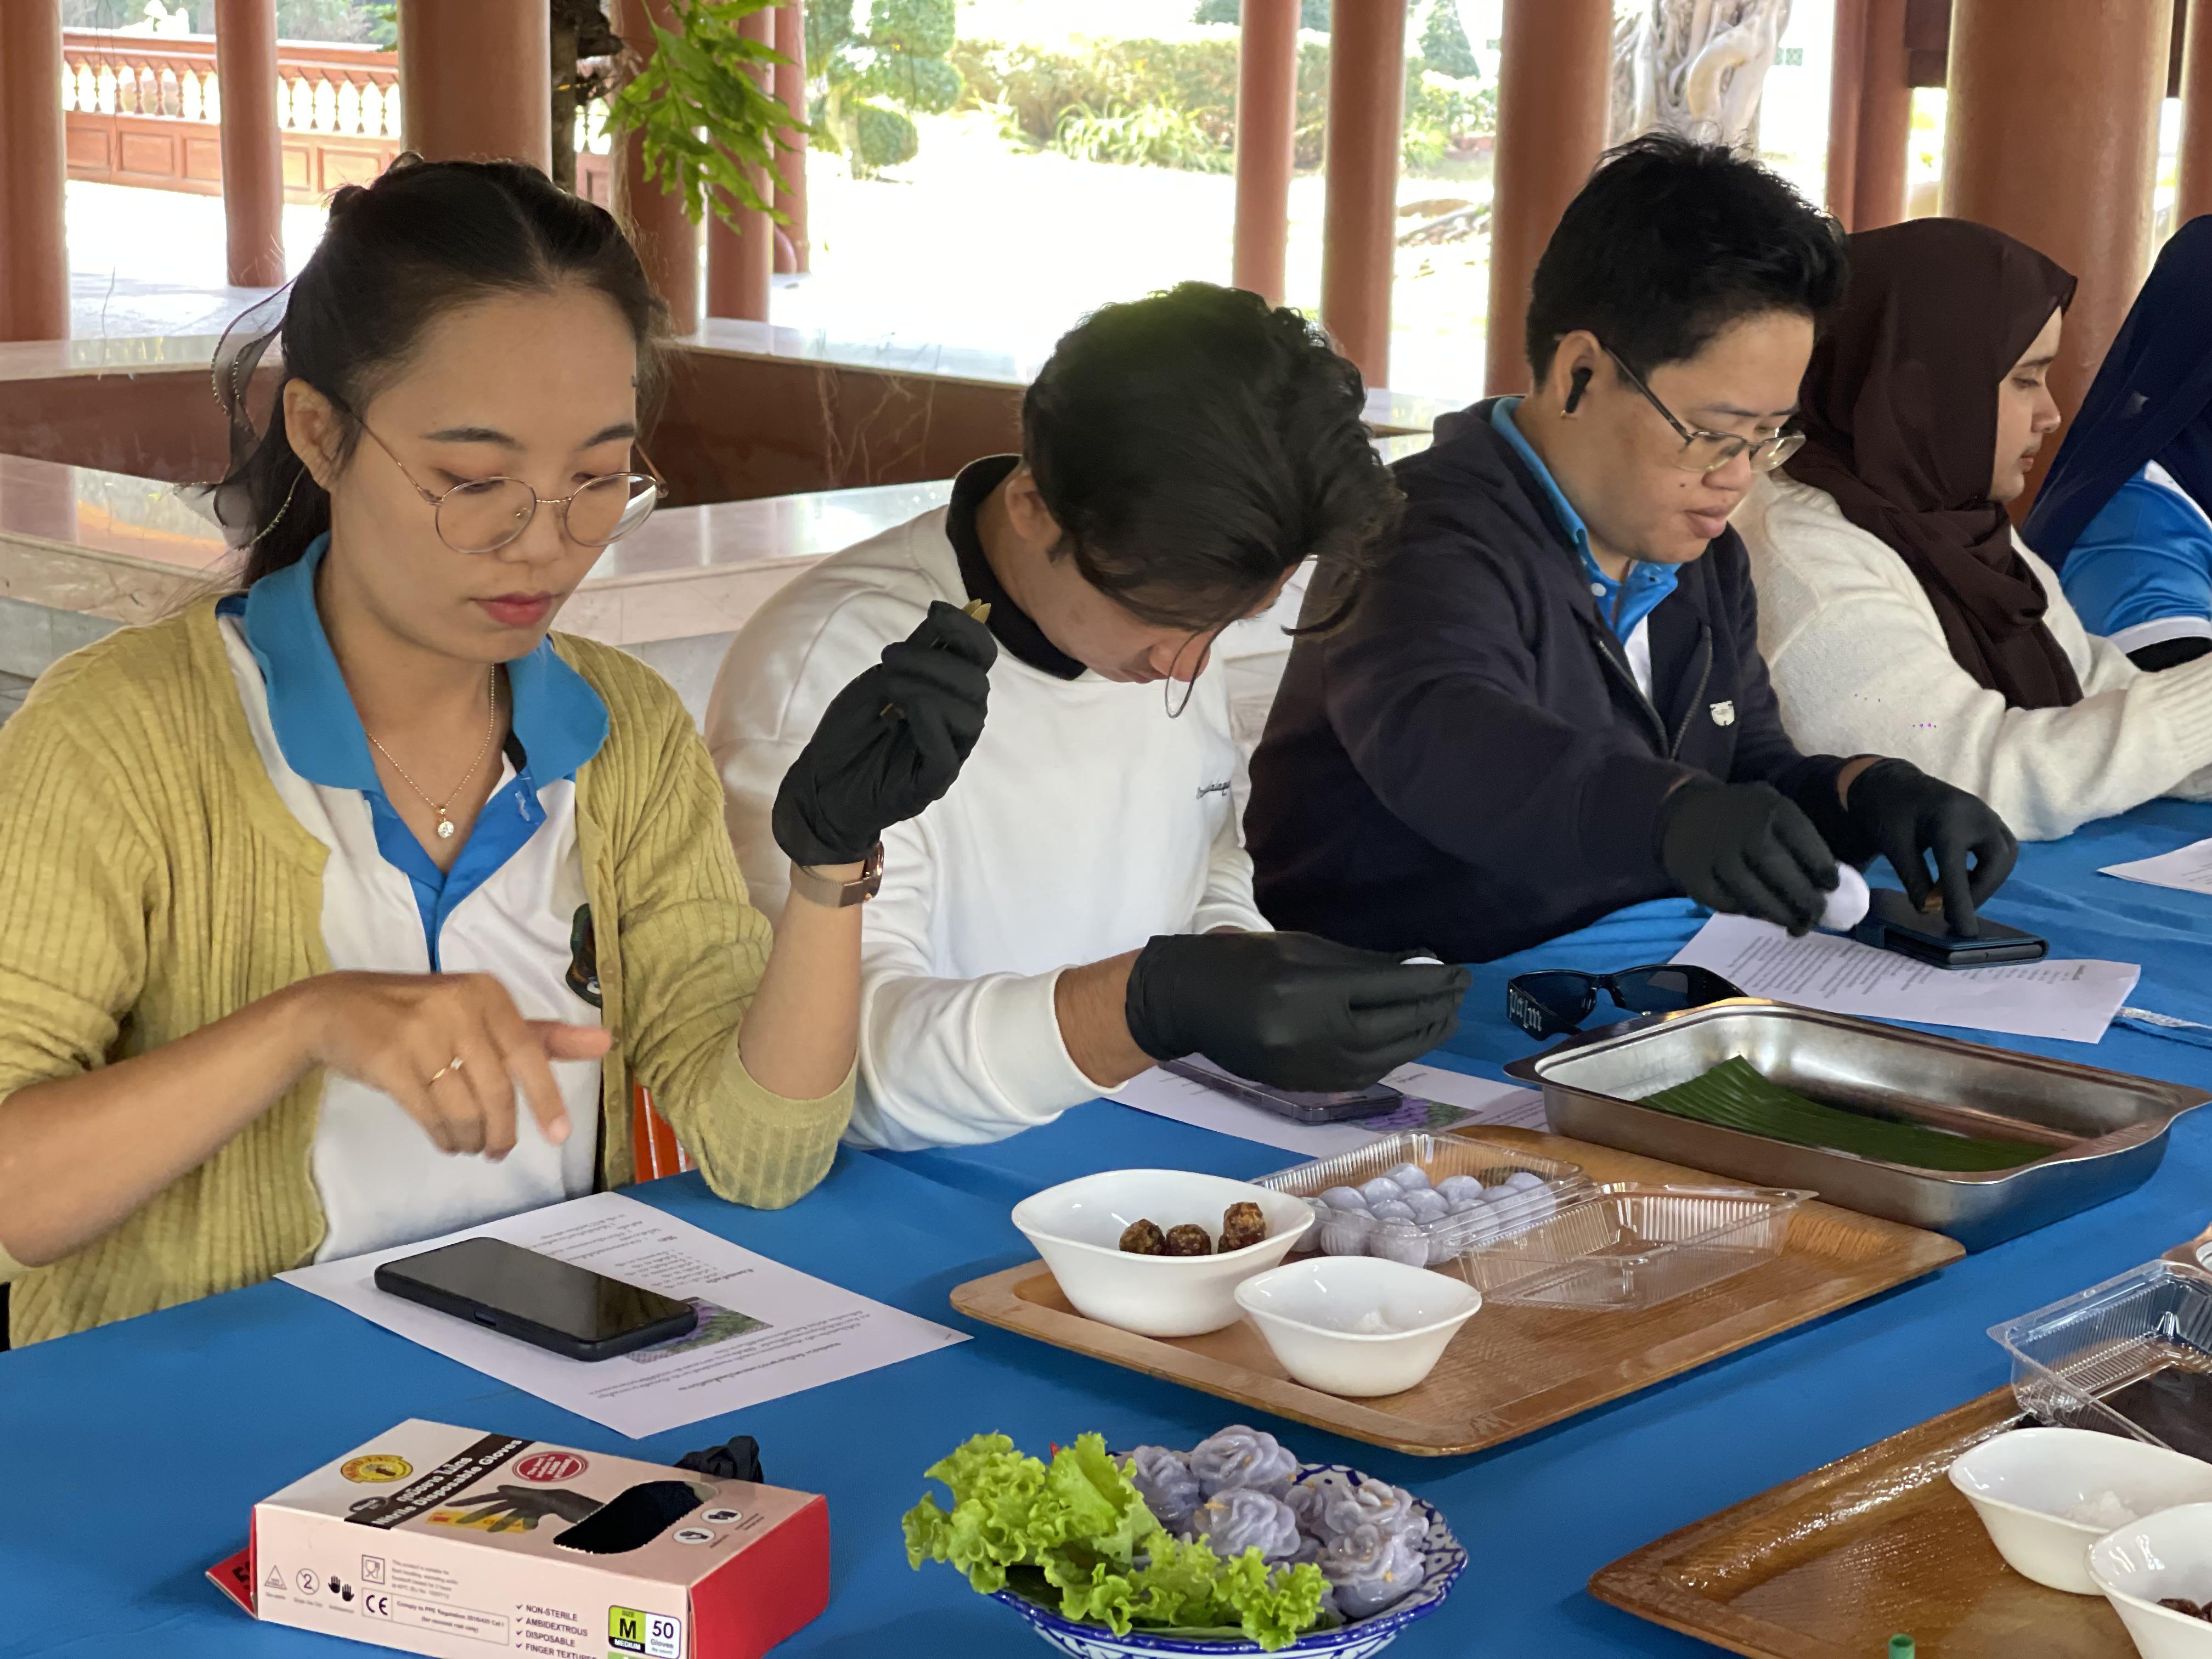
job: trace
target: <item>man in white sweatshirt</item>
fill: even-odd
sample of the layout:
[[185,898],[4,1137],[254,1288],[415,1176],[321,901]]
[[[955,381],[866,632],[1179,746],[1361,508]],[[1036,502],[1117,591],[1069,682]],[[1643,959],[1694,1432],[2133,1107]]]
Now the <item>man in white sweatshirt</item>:
[[[1266,930],[1231,805],[1234,750],[1220,675],[1203,673],[1221,629],[1270,605],[1305,558],[1341,576],[1340,611],[1356,603],[1359,575],[1396,516],[1396,495],[1363,425],[1359,377],[1300,317],[1237,291],[1188,283],[1165,295],[1100,310],[1063,339],[1024,400],[1023,453],[979,459],[960,475],[950,505],[831,557],[779,592],[733,641],[709,703],[706,733],[726,785],[730,827],[757,905],[779,915],[789,864],[770,827],[807,815],[807,779],[790,769],[834,695],[938,604],[986,600],[997,645],[985,727],[951,793],[883,838],[881,887],[864,918],[858,1100],[848,1140],[898,1150],[994,1140],[1053,1118],[1163,1059],[1197,1052],[1241,1074],[1306,1091],[1360,1087],[1448,1036],[1468,978],[1460,969],[1403,964],[1421,940],[1374,952]],[[867,852],[823,830],[823,862]]]

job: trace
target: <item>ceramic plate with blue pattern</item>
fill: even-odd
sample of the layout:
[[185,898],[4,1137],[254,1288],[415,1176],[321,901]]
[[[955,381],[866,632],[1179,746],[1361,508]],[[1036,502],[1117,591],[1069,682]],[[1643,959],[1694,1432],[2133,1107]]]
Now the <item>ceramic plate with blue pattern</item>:
[[[1369,1617],[1332,1627],[1316,1629],[1273,1651],[1277,1659],[1365,1659],[1389,1646],[1407,1627],[1437,1611],[1468,1565],[1468,1556],[1438,1510],[1415,1496],[1414,1507],[1425,1521],[1423,1583],[1402,1600]],[[1151,1659],[1167,1655],[1258,1655],[1263,1650],[1252,1640],[1133,1631],[1123,1638],[1100,1626],[1066,1620],[1056,1610],[1012,1589],[999,1590],[992,1598],[1014,1609],[1047,1644],[1073,1659]],[[1326,1472],[1346,1474],[1358,1483],[1371,1478],[1343,1464],[1301,1464],[1298,1480]]]

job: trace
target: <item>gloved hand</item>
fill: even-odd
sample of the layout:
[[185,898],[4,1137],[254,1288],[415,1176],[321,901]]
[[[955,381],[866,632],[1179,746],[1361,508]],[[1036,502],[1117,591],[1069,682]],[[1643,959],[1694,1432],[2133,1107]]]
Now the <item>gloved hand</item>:
[[888,826],[912,817],[946,793],[981,732],[987,709],[989,670],[998,646],[984,624],[938,600],[912,635],[884,649],[880,664],[862,672],[830,702],[813,735],[785,775],[773,808],[771,827],[778,846],[801,867],[851,863],[865,859]]
[[1457,1026],[1456,1011],[1472,981],[1462,966],[1404,965],[1403,956],[1360,950],[1299,933],[1220,933],[1153,937],[1132,965],[1124,1003],[1128,1026],[1136,1045],[1157,1060],[1199,1054],[1238,1075],[1280,1088],[1317,1092],[1362,1089],[1445,1040]]
[[[1929,896],[1940,889],[1946,922],[1953,934],[1978,936],[1978,908],[2001,887],[2017,861],[2018,842],[2003,821],[1982,799],[1920,771],[1906,760],[1891,758],[1877,761],[1851,782],[1845,801],[1845,813],[1892,864],[1913,905],[1924,908]],[[1936,876],[1930,880],[1925,854],[1933,853]]]
[[1838,860],[1813,823],[1794,802],[1764,783],[1729,784],[1699,777],[1678,787],[1662,806],[1659,827],[1662,863],[1690,898],[1717,911],[1757,917],[1802,936],[1818,922],[1827,896],[1838,884]]
[[453,1506],[457,1511],[475,1510],[457,1524],[483,1527],[488,1531],[532,1530],[548,1516],[556,1516],[574,1524],[587,1518],[602,1506],[599,1501],[563,1488],[541,1489],[501,1485],[492,1493],[461,1500]]

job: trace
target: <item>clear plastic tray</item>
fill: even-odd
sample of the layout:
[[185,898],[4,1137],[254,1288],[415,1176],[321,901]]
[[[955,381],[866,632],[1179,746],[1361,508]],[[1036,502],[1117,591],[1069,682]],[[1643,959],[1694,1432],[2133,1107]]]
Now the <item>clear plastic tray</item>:
[[[1306,1199],[1316,1212],[1316,1224],[1301,1240],[1301,1249],[1340,1255],[1370,1255],[1419,1265],[1445,1266],[1477,1243],[1508,1237],[1553,1218],[1561,1210],[1596,1191],[1579,1166],[1528,1154],[1512,1146],[1462,1137],[1407,1132],[1381,1139],[1358,1151],[1299,1165],[1262,1178],[1256,1184]],[[1493,1188],[1517,1172],[1534,1176],[1540,1184],[1518,1198],[1476,1214],[1450,1215],[1429,1222],[1382,1221],[1333,1209],[1321,1202],[1321,1194],[1340,1186],[1355,1188],[1407,1162],[1420,1166],[1434,1184],[1453,1176],[1468,1176]]]
[[1490,1301],[1586,1310],[1629,1310],[1651,1307],[1711,1285],[1775,1258],[1787,1242],[1792,1214],[1814,1194],[1803,1191],[1613,1183],[1564,1207],[1547,1222],[1504,1240],[1473,1248],[1458,1258],[1457,1270]]
[[2108,1402],[2124,1389],[2166,1370],[2212,1373],[2212,1274],[2172,1261],[2156,1261],[2043,1309],[1990,1328],[1989,1334],[2011,1356],[2014,1397],[2025,1413],[2048,1425],[2105,1430],[2195,1455],[2204,1455],[2203,1446],[2176,1445]]

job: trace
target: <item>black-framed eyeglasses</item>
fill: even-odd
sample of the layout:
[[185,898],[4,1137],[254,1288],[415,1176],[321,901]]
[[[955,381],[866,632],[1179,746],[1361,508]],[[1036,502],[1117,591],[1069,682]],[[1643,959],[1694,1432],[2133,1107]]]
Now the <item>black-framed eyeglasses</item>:
[[1507,983],[1507,1012],[1513,1023],[1530,1036],[1540,1038],[1574,1033],[1595,1009],[1599,993],[1607,994],[1619,1006],[1635,1013],[1669,1012],[1746,995],[1739,988],[1709,969],[1690,964],[1643,965],[1613,974],[1596,974],[1571,970],[1546,970],[1516,976]]
[[1797,431],[1780,431],[1759,439],[1748,439],[1737,434],[1687,428],[1611,347],[1603,347],[1620,373],[1661,415],[1683,441],[1674,464],[1681,471],[1706,474],[1729,464],[1741,455],[1748,455],[1754,471],[1769,472],[1777,469],[1803,446],[1807,434]]
[[421,484],[391,447],[363,422],[361,428],[392,459],[410,484],[434,511],[434,524],[441,540],[456,551],[471,555],[494,551],[521,536],[542,505],[554,507],[569,538],[582,546],[604,547],[632,532],[645,521],[669,490],[640,445],[638,453],[648,473],[615,472],[590,478],[565,497],[544,498],[524,480],[506,477],[465,481],[440,494]]

